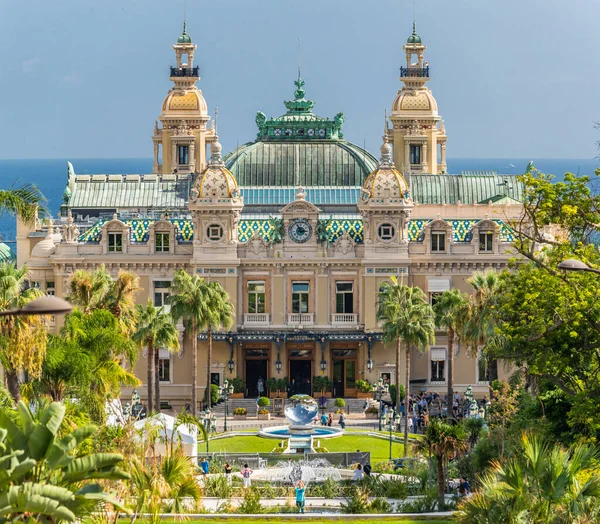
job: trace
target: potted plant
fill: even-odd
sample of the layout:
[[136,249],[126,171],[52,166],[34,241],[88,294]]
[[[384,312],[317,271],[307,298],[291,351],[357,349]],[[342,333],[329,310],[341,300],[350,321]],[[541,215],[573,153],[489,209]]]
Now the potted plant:
[[275,398],[287,398],[288,394],[287,392],[288,386],[288,379],[289,378],[286,377],[279,379],[277,381],[277,397]]
[[373,406],[367,408],[364,412],[367,419],[377,419],[379,416],[379,411],[377,407]]
[[337,414],[339,414],[344,413],[345,401],[343,398],[336,398],[334,402],[334,406],[337,408],[335,412]]
[[235,378],[231,380],[231,385],[232,383],[234,389],[234,393],[231,396],[231,398],[244,398],[244,397],[246,390],[246,385],[244,381],[240,378],[235,377],[237,378]]
[[372,398],[373,394],[373,385],[367,381],[363,380],[356,380],[356,386],[358,390],[357,397],[360,398]]
[[272,377],[266,380],[266,386],[268,391],[269,397],[270,398],[275,398],[277,394],[278,386],[278,379],[274,377]]
[[247,412],[246,408],[240,407],[233,409],[234,419],[237,420],[246,420],[247,416]]
[[265,408],[270,405],[270,401],[269,398],[265,397],[260,397],[257,402],[257,405],[261,408],[263,408],[258,411],[258,419],[261,420],[270,420],[270,413],[268,409]]
[[331,390],[332,391],[334,383],[326,375],[321,375],[313,377],[312,385],[313,393],[319,393],[319,396],[329,398],[332,396]]

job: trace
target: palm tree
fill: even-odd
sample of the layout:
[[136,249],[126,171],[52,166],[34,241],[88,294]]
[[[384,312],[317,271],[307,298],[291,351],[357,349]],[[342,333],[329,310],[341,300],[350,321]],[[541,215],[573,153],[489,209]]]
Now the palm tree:
[[[495,307],[500,286],[500,274],[494,270],[490,269],[483,272],[476,272],[466,281],[474,287],[474,292],[470,299],[469,309],[463,327],[463,333],[466,341],[476,348],[484,347],[488,339],[493,338],[495,330],[497,311]],[[498,360],[488,354],[489,383],[498,379]]]
[[396,277],[392,276],[391,281],[383,284],[379,294],[378,319],[383,322],[384,341],[389,342],[396,341],[396,372],[397,394],[396,405],[400,406],[400,363],[403,344],[406,358],[404,409],[406,420],[404,428],[404,453],[406,457],[408,445],[408,426],[410,383],[410,347],[414,346],[421,350],[426,347],[433,341],[435,334],[435,326],[433,310],[427,300],[425,293],[418,287],[410,287],[400,283]]
[[178,270],[173,281],[170,299],[171,309],[171,314],[175,322],[182,318],[191,331],[192,341],[192,414],[196,415],[197,405],[196,393],[197,375],[197,342],[199,330],[206,331],[208,340],[206,402],[208,409],[210,409],[210,391],[213,332],[220,328],[229,329],[234,320],[234,310],[228,295],[219,282],[209,282],[197,275],[190,275],[183,270]]
[[95,271],[77,270],[70,279],[68,286],[67,300],[87,314],[96,309],[106,309],[115,315],[119,320],[121,327],[125,333],[131,334],[135,327],[135,295],[140,289],[138,276],[134,273],[122,271],[118,274],[117,279],[113,281],[111,275],[103,265]]
[[445,472],[450,458],[466,451],[467,447],[467,435],[463,426],[459,424],[453,425],[443,422],[435,417],[429,423],[422,439],[417,440],[414,446],[415,451],[422,453],[426,452],[430,456],[434,456],[436,461],[438,488],[438,511],[445,509]]
[[447,415],[450,416],[452,408],[454,393],[454,352],[455,336],[462,330],[462,326],[467,313],[468,303],[468,296],[455,288],[443,292],[434,305],[435,321],[436,326],[447,329],[448,345],[448,377],[447,400]]
[[150,300],[146,306],[137,305],[137,331],[132,335],[132,339],[141,347],[147,347],[148,355],[148,407],[159,413],[160,411],[159,353],[161,348],[173,351],[179,349],[178,333],[171,316],[161,308],[156,308]]
[[597,462],[600,458],[599,449],[583,444],[578,444],[566,450],[537,436],[525,434],[521,436],[520,446],[511,457],[501,462],[495,461],[491,463],[491,470],[480,479],[480,489],[459,505],[461,522],[472,524],[483,522],[500,523],[533,522],[573,523],[596,522],[600,511],[600,473],[597,468]]
[[[42,316],[2,316],[0,320],[0,362],[5,369],[8,389],[16,403],[21,399],[18,375],[20,371],[27,371],[32,379],[40,376],[42,366],[45,356],[47,335]],[[20,308],[32,300],[44,294],[38,289],[28,287],[28,269],[24,266],[18,270],[12,262],[0,263],[0,311]]]
[[33,224],[40,213],[44,215],[46,211],[42,205],[45,199],[39,190],[35,185],[27,183],[19,187],[6,190],[0,190],[0,213],[6,213],[17,216],[25,223],[29,225]]

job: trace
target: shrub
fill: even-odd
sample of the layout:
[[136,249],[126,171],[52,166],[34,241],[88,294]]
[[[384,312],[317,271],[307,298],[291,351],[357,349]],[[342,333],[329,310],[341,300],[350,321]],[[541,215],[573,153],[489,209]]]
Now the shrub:
[[329,452],[327,448],[323,446],[319,446],[321,447],[316,447],[314,448],[316,453],[327,453]]
[[389,514],[393,512],[393,508],[391,504],[384,498],[375,498],[369,505],[368,509],[369,513],[385,514]]
[[312,387],[313,392],[318,392],[322,393],[327,391],[331,391],[333,388],[333,381],[329,380],[328,376],[322,375],[317,376],[313,376]]
[[226,498],[230,498],[233,490],[226,477],[223,473],[218,475],[207,476],[204,481],[204,494],[209,497]]
[[258,406],[261,407],[265,407],[270,405],[271,404],[269,398],[265,397],[260,397],[257,402]]
[[[344,408],[345,406],[345,402],[343,398],[336,398],[334,402],[334,406],[338,408]],[[337,414],[337,411],[336,412]]]
[[260,502],[260,494],[256,488],[252,487],[246,491],[244,495],[244,499],[237,509],[237,513],[248,514],[258,514],[263,512],[264,506]]
[[242,407],[238,407],[233,410],[233,414],[236,415],[247,415],[247,409]]
[[423,496],[412,500],[402,505],[402,513],[429,513],[437,510],[437,489],[434,487],[426,490]]
[[232,384],[234,389],[234,393],[245,393],[246,387],[246,385],[244,381],[240,378],[237,377],[231,380],[231,384]]
[[272,378],[267,379],[266,384],[267,389],[271,392],[273,393],[277,391],[278,387],[278,379],[274,377],[270,377]]
[[367,381],[363,380],[357,380],[356,382],[356,386],[360,392],[366,393],[374,391],[373,390],[373,385]]
[[258,411],[258,414],[261,415],[266,415],[270,413],[267,409],[262,409]]
[[211,405],[214,405],[218,403],[219,399],[219,388],[216,384],[211,384],[210,389]]
[[351,514],[356,514],[367,513],[369,506],[369,492],[366,487],[358,486],[353,486],[349,494],[347,502],[342,502],[340,506],[342,513]]
[[277,379],[277,391],[282,392],[280,391],[286,392],[288,387],[288,379],[289,378],[285,377],[283,378]]
[[374,406],[368,407],[365,411],[366,414],[378,414],[379,412],[378,408]]
[[[396,401],[397,386],[395,385],[390,385],[389,388],[389,395],[390,393],[392,403],[395,405]],[[400,390],[401,402],[403,401],[405,396],[405,392],[404,385],[400,384]]]

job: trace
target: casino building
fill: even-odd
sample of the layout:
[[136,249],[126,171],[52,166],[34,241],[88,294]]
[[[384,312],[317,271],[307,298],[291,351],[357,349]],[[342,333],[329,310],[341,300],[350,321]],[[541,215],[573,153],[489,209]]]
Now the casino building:
[[[166,306],[173,273],[180,268],[222,283],[235,305],[236,323],[230,332],[218,333],[210,366],[214,384],[237,376],[246,382],[246,396],[256,397],[258,378],[287,377],[308,394],[313,377],[325,373],[334,383],[335,397],[357,396],[356,380],[395,379],[395,344],[385,345],[376,317],[377,294],[381,284],[394,274],[408,284],[420,286],[434,302],[438,293],[453,287],[470,292],[466,279],[476,270],[507,267],[512,235],[507,223],[520,215],[522,188],[514,176],[487,172],[447,173],[446,148],[448,136],[435,99],[427,85],[432,70],[425,60],[426,47],[414,29],[404,46],[406,64],[400,68],[401,85],[395,96],[390,85],[391,108],[377,156],[348,141],[343,133],[344,115],[338,112],[333,118],[317,116],[300,77],[281,117],[269,118],[261,111],[256,114],[257,138],[224,155],[204,95],[198,86],[200,69],[194,62],[196,48],[185,28],[174,46],[176,64],[169,70],[173,86],[164,100],[152,137],[154,158],[151,175],[77,175],[70,163],[60,216],[54,224],[30,228],[18,223],[17,263],[29,265],[33,285],[62,297],[71,274],[78,269],[93,269],[103,265],[115,275],[124,269],[140,275],[139,302]],[[178,355],[160,351],[161,398],[177,409],[191,400],[191,341],[180,325],[182,345]],[[448,348],[444,331],[438,332],[434,345],[422,354],[414,348],[411,390],[446,391]],[[487,392],[487,369],[477,350],[458,344],[455,359],[455,381],[458,392],[470,385],[480,397]],[[205,343],[200,335],[198,399],[203,397],[206,373]],[[145,381],[147,358],[141,356],[135,371]]]

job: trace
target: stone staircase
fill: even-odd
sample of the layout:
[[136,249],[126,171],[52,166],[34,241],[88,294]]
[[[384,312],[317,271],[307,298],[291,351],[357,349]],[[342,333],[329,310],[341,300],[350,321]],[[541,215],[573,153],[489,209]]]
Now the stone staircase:
[[[235,408],[241,407],[246,409],[249,416],[256,416],[256,399],[252,398],[244,399],[236,399],[238,398],[228,400],[228,416],[232,416]],[[345,398],[346,405],[344,409],[346,413],[351,415],[364,412],[365,399]],[[218,417],[224,416],[225,408],[225,402],[221,402],[212,408]],[[337,409],[334,405],[335,399],[329,398],[327,401],[327,405],[326,412],[332,412]],[[373,405],[377,406],[379,402],[369,399],[369,405]],[[268,410],[272,412],[272,405],[267,407]]]

